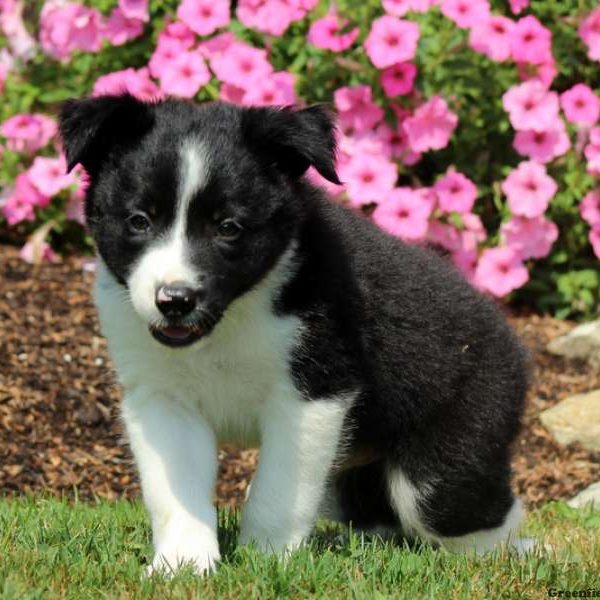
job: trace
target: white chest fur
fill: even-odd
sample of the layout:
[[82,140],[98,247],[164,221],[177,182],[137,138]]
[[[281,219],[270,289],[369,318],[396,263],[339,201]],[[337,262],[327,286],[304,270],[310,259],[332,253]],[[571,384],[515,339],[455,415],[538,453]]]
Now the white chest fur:
[[173,349],[163,346],[150,335],[147,324],[135,311],[125,288],[118,284],[104,265],[100,262],[96,283],[95,296],[103,332],[107,338],[111,355],[126,394],[143,387],[150,389],[155,393],[164,394],[166,402],[182,402],[194,410],[199,410],[211,425],[220,440],[249,444],[256,443],[258,419],[264,401],[275,388],[282,386],[291,389],[289,369],[289,355],[298,338],[300,323],[297,318],[274,316],[272,309],[273,296],[287,274],[277,267],[255,288],[232,303],[211,334],[190,347]]

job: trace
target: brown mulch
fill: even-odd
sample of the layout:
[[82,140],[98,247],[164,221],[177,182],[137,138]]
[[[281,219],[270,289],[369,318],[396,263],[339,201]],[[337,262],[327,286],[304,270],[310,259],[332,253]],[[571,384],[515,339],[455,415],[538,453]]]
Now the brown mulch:
[[[107,498],[137,497],[139,486],[117,414],[120,393],[110,368],[105,341],[100,334],[90,296],[93,275],[82,269],[82,258],[68,258],[54,265],[32,266],[21,261],[14,248],[0,245],[0,490],[3,494],[46,491],[88,498],[95,496]],[[516,489],[531,507],[548,500],[568,498],[600,477],[600,457],[575,446],[560,448],[538,421],[538,413],[568,395],[600,387],[600,376],[584,364],[551,356],[543,350],[549,339],[569,330],[572,324],[534,315],[511,317],[513,323],[531,350],[535,361],[535,380],[530,393],[524,430],[517,445],[514,463]],[[235,505],[243,499],[256,462],[256,451],[223,447],[220,452],[220,475],[217,493],[219,504]]]

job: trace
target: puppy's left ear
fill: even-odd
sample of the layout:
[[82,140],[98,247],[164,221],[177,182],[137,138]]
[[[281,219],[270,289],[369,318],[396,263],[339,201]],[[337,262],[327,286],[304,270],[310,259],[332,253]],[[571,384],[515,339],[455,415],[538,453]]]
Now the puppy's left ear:
[[311,165],[326,179],[337,184],[341,184],[335,169],[336,145],[334,116],[331,111],[321,104],[302,109],[288,108],[252,108],[244,109],[242,120],[242,130],[245,142],[256,152],[264,156],[271,162],[276,163],[281,170],[295,177],[302,176]]

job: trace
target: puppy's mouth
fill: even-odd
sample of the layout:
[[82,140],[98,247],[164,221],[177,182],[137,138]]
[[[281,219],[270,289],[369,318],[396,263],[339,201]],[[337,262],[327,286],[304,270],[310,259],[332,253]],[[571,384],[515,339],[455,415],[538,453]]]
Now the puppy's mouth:
[[166,346],[173,347],[183,347],[188,346],[199,340],[208,332],[208,328],[198,325],[192,326],[185,326],[168,325],[159,327],[150,327],[150,333],[157,341]]

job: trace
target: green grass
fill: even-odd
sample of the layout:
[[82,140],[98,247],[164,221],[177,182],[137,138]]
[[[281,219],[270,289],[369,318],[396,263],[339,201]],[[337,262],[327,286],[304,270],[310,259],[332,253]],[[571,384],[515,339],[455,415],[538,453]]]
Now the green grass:
[[422,546],[415,548],[374,539],[366,540],[357,534],[343,535],[332,526],[322,525],[308,545],[294,553],[285,564],[247,548],[235,549],[237,518],[232,512],[220,514],[220,535],[224,558],[216,574],[200,579],[185,571],[168,580],[158,576],[144,578],[144,567],[151,554],[147,519],[141,504],[124,502],[88,504],[37,498],[0,499],[0,599],[64,598],[78,599],[119,598],[294,598],[545,598],[549,587],[567,590],[600,588],[600,512],[576,511],[563,504],[551,504],[529,515],[525,532],[554,545],[554,551],[541,550],[524,558],[502,551],[479,558],[456,555]]

